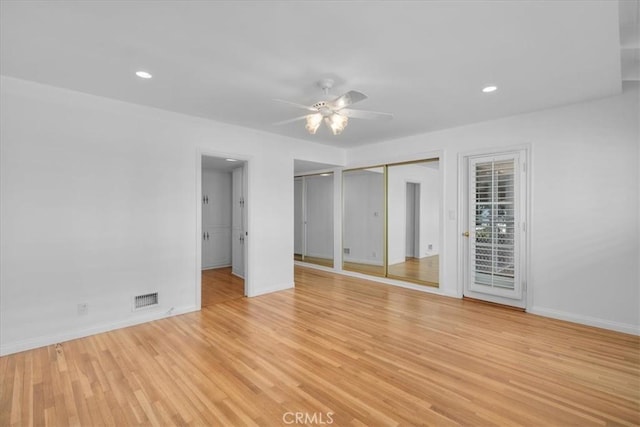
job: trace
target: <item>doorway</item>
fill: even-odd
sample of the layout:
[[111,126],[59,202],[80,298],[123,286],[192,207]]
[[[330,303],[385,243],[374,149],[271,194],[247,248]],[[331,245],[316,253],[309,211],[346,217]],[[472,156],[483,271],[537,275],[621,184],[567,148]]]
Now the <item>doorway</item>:
[[202,156],[201,161],[201,263],[200,291],[201,308],[246,296],[245,275],[245,249],[246,229],[245,196],[246,192],[245,183],[246,166],[245,162],[233,159],[208,156]]
[[461,169],[464,175],[461,180],[464,184],[462,248],[464,286],[463,296],[520,308],[526,308],[527,239],[528,197],[528,183],[526,163],[527,155],[526,149],[511,152],[491,153],[467,156],[462,159]]
[[420,238],[420,183],[407,182],[406,187],[406,251],[405,256],[408,260],[414,258],[419,258]]

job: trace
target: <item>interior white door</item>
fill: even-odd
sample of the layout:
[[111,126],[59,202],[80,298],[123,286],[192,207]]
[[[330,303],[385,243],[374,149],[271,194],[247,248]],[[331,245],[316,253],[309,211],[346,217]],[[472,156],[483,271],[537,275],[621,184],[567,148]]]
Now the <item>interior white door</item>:
[[201,197],[202,207],[202,212],[201,216],[202,222],[201,269],[205,269],[212,268],[214,263],[213,256],[213,247],[210,238],[211,225],[212,225],[211,197],[213,188],[213,181],[210,177],[210,171],[202,170],[202,193]]
[[231,265],[231,228],[232,224],[231,215],[231,186],[232,182],[230,173],[213,169],[209,170],[205,169],[202,173],[202,230],[203,234],[202,249],[202,269],[217,268]]
[[245,263],[245,240],[246,236],[244,223],[245,225],[244,171],[244,167],[238,167],[232,171],[232,264],[232,273],[240,277],[244,278],[245,271],[244,267]]
[[525,307],[525,291],[524,282],[526,238],[526,182],[525,153],[521,151],[492,155],[467,157],[466,226],[463,236],[465,247],[465,281],[464,292],[466,296],[518,307]]

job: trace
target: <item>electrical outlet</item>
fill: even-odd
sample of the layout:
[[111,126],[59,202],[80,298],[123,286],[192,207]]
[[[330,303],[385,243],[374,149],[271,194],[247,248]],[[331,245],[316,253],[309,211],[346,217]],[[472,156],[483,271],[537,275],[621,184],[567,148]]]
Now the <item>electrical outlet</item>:
[[81,303],[77,305],[77,309],[78,315],[87,315],[88,313],[88,303]]
[[375,251],[373,252],[372,253],[373,258],[377,258],[375,257],[377,256]]
[[428,250],[432,250],[433,248],[433,244],[428,244]]

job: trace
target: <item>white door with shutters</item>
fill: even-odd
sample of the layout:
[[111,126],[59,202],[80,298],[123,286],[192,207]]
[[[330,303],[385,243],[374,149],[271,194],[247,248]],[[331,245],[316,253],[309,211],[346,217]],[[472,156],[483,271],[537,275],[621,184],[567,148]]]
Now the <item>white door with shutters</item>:
[[470,297],[523,308],[526,306],[525,296],[526,258],[526,231],[527,205],[526,152],[523,150],[492,155],[470,156],[465,158],[466,171],[465,212],[465,230],[462,235],[464,251],[464,295]]

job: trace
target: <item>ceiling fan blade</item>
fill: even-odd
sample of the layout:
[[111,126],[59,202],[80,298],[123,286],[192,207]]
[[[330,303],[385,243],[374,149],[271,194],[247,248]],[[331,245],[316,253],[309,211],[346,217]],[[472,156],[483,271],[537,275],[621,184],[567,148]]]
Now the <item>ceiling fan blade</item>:
[[344,109],[339,110],[339,114],[346,116],[350,118],[364,119],[375,120],[389,120],[393,119],[393,114],[381,112],[368,111],[362,110],[357,110],[342,108]]
[[287,104],[300,108],[315,112],[318,110],[310,106],[306,106],[301,104],[285,100],[279,99],[274,99],[274,101],[275,101]]
[[357,102],[367,99],[367,96],[360,92],[356,91],[350,91],[327,103],[329,108],[335,111],[341,110],[342,109]]
[[298,117],[282,121],[274,123],[272,124],[277,126],[279,125],[282,125],[305,119],[306,119],[308,115],[304,115]]

